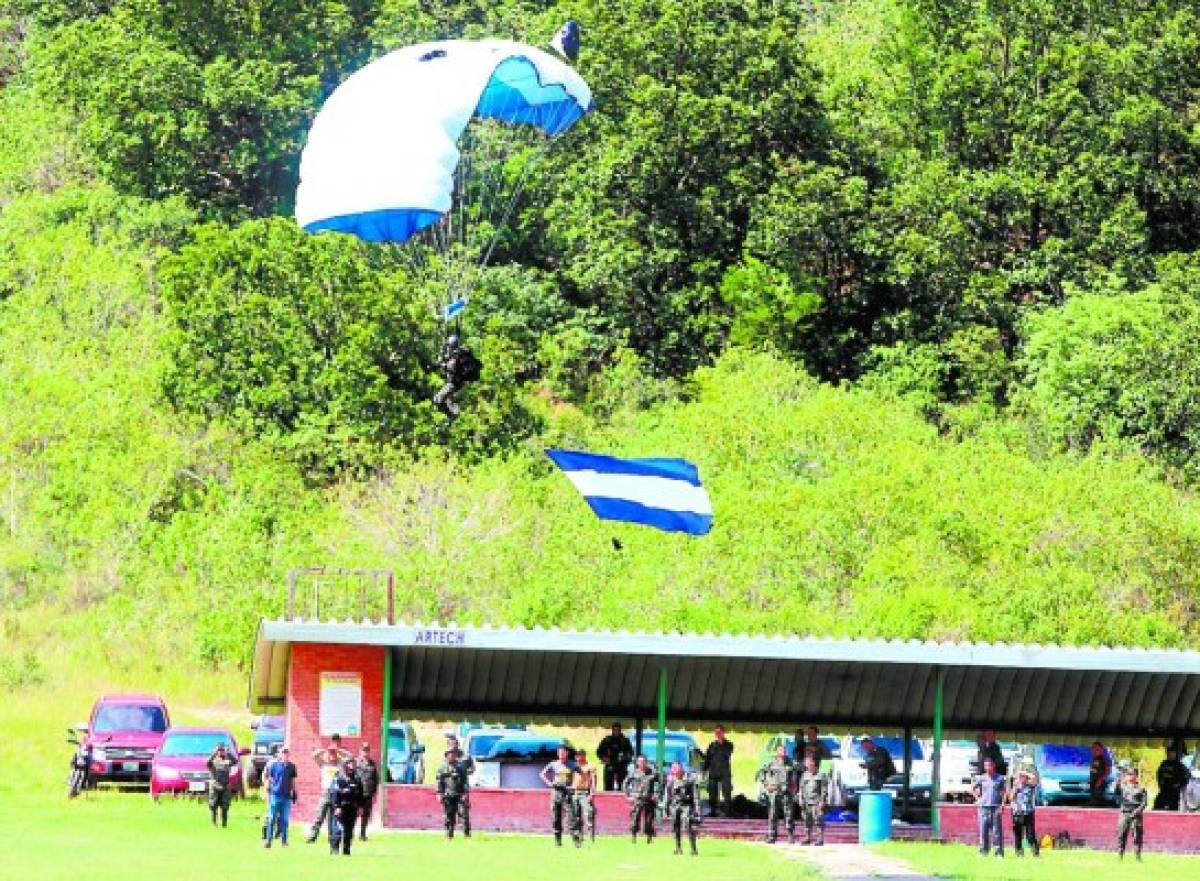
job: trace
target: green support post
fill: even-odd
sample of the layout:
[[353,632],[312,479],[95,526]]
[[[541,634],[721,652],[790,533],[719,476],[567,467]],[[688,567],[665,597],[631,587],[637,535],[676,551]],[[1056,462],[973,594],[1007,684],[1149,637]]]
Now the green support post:
[[934,700],[932,773],[931,786],[931,833],[934,841],[940,838],[940,786],[941,750],[943,731],[944,691],[945,673],[943,668],[938,667],[936,671],[936,680]]
[[381,743],[377,761],[379,765],[380,784],[379,795],[379,823],[382,828],[386,816],[387,794],[386,780],[391,703],[392,679],[392,653],[389,647],[385,652],[383,679],[381,734]]
[[667,725],[667,703],[668,699],[667,670],[664,666],[660,671],[658,693],[658,716],[656,762],[657,767],[660,774],[664,774],[666,723]]

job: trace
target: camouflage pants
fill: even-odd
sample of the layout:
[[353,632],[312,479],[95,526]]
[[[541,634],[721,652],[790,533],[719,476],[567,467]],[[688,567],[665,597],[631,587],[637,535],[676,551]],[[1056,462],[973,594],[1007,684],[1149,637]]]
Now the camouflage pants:
[[595,807],[589,792],[579,791],[571,794],[570,812],[571,832],[574,837],[578,839],[595,826]]
[[553,832],[557,836],[562,836],[564,813],[570,813],[570,794],[566,789],[554,788],[551,807],[551,823]]
[[814,826],[817,832],[816,842],[823,843],[825,822],[823,804],[814,804],[800,803],[801,820],[803,822],[807,841],[813,841]]
[[232,798],[232,790],[228,787],[217,787],[210,784],[208,795],[208,806],[215,822],[219,811],[223,825],[227,825],[228,814]]
[[768,804],[769,840],[776,841],[779,823],[782,818],[785,822],[789,835],[794,835],[795,824],[792,806],[791,794],[786,791],[775,791],[767,794]]
[[696,851],[696,829],[699,820],[697,807],[689,804],[677,804],[670,807],[668,813],[671,821],[677,849],[682,849],[682,838],[685,828],[691,844],[692,850]]
[[651,799],[635,799],[631,805],[630,814],[631,834],[635,836],[640,832],[644,832],[648,839],[653,838],[655,833],[654,825],[656,805],[655,801]]
[[1117,838],[1117,848],[1119,853],[1124,853],[1129,835],[1132,830],[1135,851],[1140,854],[1143,844],[1144,822],[1141,814],[1132,814],[1122,812],[1119,820]]
[[469,800],[465,795],[443,795],[441,799],[443,808],[445,830],[452,833],[456,827],[457,823],[461,821],[463,831],[465,835],[470,835],[470,823]]

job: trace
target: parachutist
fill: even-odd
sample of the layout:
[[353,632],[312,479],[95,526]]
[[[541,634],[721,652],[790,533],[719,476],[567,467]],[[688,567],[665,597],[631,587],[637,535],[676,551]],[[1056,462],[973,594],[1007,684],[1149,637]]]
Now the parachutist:
[[440,359],[446,382],[434,397],[432,401],[452,418],[459,415],[460,409],[453,399],[454,395],[469,383],[478,380],[482,371],[482,364],[470,349],[463,345],[456,334],[450,334],[443,344]]

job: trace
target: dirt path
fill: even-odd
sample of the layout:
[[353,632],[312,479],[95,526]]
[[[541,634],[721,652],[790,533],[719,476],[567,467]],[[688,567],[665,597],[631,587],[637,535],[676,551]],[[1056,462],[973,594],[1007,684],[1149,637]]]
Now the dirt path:
[[828,878],[838,881],[935,881],[934,877],[915,871],[902,861],[880,855],[859,845],[851,844],[836,844],[819,847],[792,846],[787,849],[789,857],[806,863],[818,869]]

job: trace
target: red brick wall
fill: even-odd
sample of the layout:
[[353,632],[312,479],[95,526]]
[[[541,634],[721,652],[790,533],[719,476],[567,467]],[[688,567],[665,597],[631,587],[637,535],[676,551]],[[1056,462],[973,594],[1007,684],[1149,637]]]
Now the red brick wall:
[[[1039,807],[1035,813],[1038,838],[1047,834],[1054,836],[1064,831],[1069,833],[1073,841],[1090,848],[1114,850],[1119,811],[1113,809],[1055,807]],[[1200,853],[1200,814],[1189,814],[1148,811],[1145,816],[1145,850],[1179,853]],[[977,809],[970,805],[945,805],[939,809],[942,839],[978,845]],[[1005,808],[1003,822],[1006,848],[1012,844],[1010,812]]]
[[289,672],[286,737],[299,772],[297,787],[300,798],[292,815],[302,821],[310,821],[320,798],[318,769],[312,758],[313,750],[326,745],[326,741],[319,737],[319,700],[320,676],[322,672],[360,673],[362,678],[362,695],[363,731],[360,737],[349,737],[343,733],[343,748],[356,753],[364,737],[369,741],[376,760],[380,761],[383,680],[386,649],[382,647],[307,643],[293,643]]
[[[484,831],[502,831],[550,834],[551,829],[550,805],[551,797],[549,789],[529,790],[474,788],[470,791],[472,828]],[[388,785],[386,827],[425,830],[443,829],[443,812],[434,787],[426,785]],[[597,815],[597,832],[603,834],[629,834],[629,805],[623,794],[615,792],[600,792],[595,795]]]

